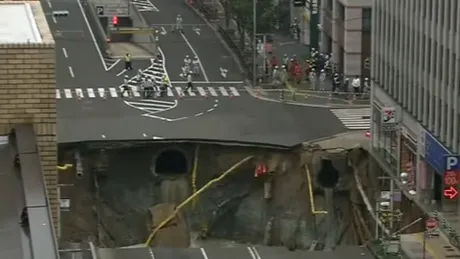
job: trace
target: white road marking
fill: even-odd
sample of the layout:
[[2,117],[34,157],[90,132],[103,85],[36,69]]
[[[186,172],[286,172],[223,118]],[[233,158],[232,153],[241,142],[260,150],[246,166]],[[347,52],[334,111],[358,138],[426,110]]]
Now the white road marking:
[[56,18],[54,16],[52,17],[53,23],[55,23],[56,25],[57,21]]
[[206,252],[204,248],[200,248],[202,254],[204,259],[208,259],[207,253]]
[[92,88],[88,88],[87,91],[88,97],[91,98],[95,98],[96,97],[93,89]]
[[105,98],[106,94],[105,93],[105,89],[103,88],[98,88],[98,92],[100,97]]
[[229,95],[227,91],[224,87],[219,87],[219,90],[223,96],[228,96]]
[[48,7],[51,8],[52,8],[52,5],[50,1],[47,1]]
[[164,36],[165,34],[166,36],[167,32],[163,26],[162,25],[160,34]]
[[71,66],[68,67],[69,71],[71,77],[75,77],[73,70]]
[[72,98],[72,93],[70,89],[64,89],[64,92],[65,98],[69,99]]
[[201,61],[197,53],[192,46],[188,40],[182,32],[181,35],[184,40],[194,55],[195,56],[197,57],[201,71],[206,82],[209,82],[209,80],[203,66]]
[[198,91],[201,96],[206,96],[207,95],[205,89],[204,91],[203,87],[196,87]]
[[252,249],[257,259],[261,259],[261,257],[256,248],[253,246]]
[[115,98],[119,96],[118,95],[116,88],[109,88],[109,92],[112,98],[113,97]]
[[208,87],[209,93],[213,96],[218,96],[218,95],[214,88],[212,87]]
[[229,89],[232,95],[235,96],[240,96],[240,95],[236,88],[234,87],[229,87]]
[[[155,259],[155,257],[152,249],[150,248],[149,247],[149,251],[151,258],[151,259]],[[143,136],[146,137],[148,136],[144,133]]]
[[76,88],[75,91],[77,97],[82,98],[84,97],[82,89],[78,88]]
[[106,69],[109,70],[110,70],[118,64],[121,60],[119,59],[117,59],[111,66]]
[[97,42],[93,32],[90,25],[87,17],[83,9],[83,7],[80,0],[77,0],[81,13],[88,29],[93,43],[100,58],[100,60],[105,70],[108,71],[108,69],[106,65],[102,54],[97,44]]
[[174,96],[174,94],[171,88],[169,86],[167,89],[167,96],[171,96],[169,97]]
[[179,95],[183,95],[183,92],[181,87],[175,87],[175,89],[178,94]]
[[68,58],[68,56],[67,52],[65,48],[62,48],[62,51],[65,58]]
[[56,89],[56,99],[60,99],[61,98],[61,94],[59,89]]
[[116,76],[120,76],[126,72],[128,70],[124,69],[123,70],[116,75]]
[[190,96],[196,96],[196,94],[192,89],[188,89],[187,91]]

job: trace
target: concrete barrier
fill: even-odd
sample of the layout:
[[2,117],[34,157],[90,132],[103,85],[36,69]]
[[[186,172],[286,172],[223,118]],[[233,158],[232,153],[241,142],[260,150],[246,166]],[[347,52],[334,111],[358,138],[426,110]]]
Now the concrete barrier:
[[[133,34],[132,41],[144,49],[155,55],[157,51],[157,48],[154,37],[152,32],[152,34]],[[131,3],[129,9],[130,7],[130,16],[132,20],[132,26],[135,27],[152,27],[145,20],[142,16],[141,14],[135,6]]]

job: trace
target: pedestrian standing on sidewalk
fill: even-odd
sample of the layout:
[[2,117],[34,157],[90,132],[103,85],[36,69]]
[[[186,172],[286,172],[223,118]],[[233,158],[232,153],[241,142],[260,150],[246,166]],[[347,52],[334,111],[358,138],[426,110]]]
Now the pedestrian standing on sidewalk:
[[359,76],[356,76],[352,81],[352,85],[354,92],[354,97],[356,100],[357,94],[358,96],[360,92],[361,82]]

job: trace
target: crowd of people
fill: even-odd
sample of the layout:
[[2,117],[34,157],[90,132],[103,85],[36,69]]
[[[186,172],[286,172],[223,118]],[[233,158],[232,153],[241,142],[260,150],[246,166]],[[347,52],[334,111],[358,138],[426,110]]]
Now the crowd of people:
[[304,83],[308,84],[310,89],[315,90],[322,88],[330,89],[326,87],[322,87],[323,82],[327,79],[329,79],[332,85],[331,91],[335,93],[342,92],[348,92],[352,91],[356,95],[370,92],[370,83],[368,78],[365,78],[363,83],[358,75],[351,79],[339,73],[337,67],[331,63],[332,54],[322,53],[314,49],[312,49],[310,57],[302,61],[296,55],[290,56],[284,54],[280,60],[274,53],[269,53],[266,64],[264,78],[268,79],[268,82],[275,86],[285,85],[287,83],[294,83],[299,84]]

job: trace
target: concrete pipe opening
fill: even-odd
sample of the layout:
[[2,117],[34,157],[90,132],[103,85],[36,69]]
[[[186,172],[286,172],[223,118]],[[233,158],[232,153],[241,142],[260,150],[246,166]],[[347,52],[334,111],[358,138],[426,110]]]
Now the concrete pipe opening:
[[183,152],[176,150],[172,149],[170,150],[166,150],[160,153],[157,157],[155,163],[155,173],[161,175],[173,176],[178,175],[184,174],[188,172],[188,164],[187,159]]
[[338,183],[339,179],[339,172],[333,165],[331,160],[329,159],[322,159],[321,162],[321,167],[318,173],[318,181],[321,186],[327,188],[333,188]]

